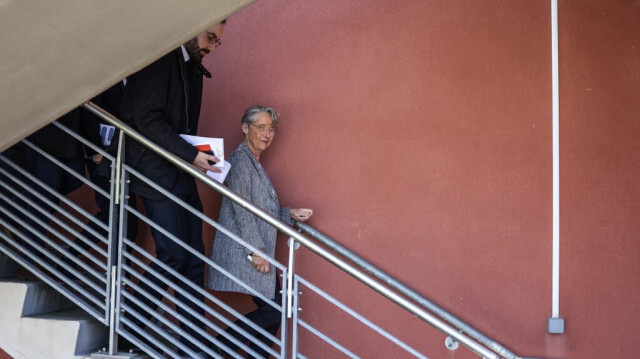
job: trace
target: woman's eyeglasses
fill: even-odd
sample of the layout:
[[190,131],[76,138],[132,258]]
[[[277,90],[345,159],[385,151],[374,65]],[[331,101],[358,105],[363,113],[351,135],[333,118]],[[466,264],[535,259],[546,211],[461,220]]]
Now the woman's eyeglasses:
[[267,126],[262,124],[260,125],[250,124],[250,125],[255,127],[258,131],[259,133],[263,133],[267,130],[270,135],[275,135],[276,131],[276,128],[272,127],[267,127]]

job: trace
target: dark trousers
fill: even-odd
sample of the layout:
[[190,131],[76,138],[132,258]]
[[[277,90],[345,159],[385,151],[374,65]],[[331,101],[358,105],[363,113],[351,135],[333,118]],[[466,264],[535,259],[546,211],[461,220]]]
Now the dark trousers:
[[[66,195],[82,186],[83,182],[68,172],[37,152],[29,148],[26,151],[27,171],[35,178],[41,181],[55,191],[62,195]],[[22,192],[25,196],[41,206],[50,213],[55,212],[54,208],[49,206],[37,196],[41,196],[58,205],[59,201],[55,196],[44,189],[34,182],[27,182],[33,186],[33,191],[25,189]],[[26,208],[27,214],[22,214],[21,217],[38,232],[45,234],[47,231],[33,220],[34,217],[46,223],[48,220],[47,216],[26,203],[22,203]],[[78,157],[57,159],[63,163],[79,175],[84,176],[84,162],[82,158]],[[41,246],[45,242],[36,235],[25,229],[25,234]],[[25,243],[25,248],[41,256],[43,255],[37,251],[31,246]]]
[[[204,254],[204,246],[202,240],[202,220],[171,200],[170,199],[154,200],[142,198],[149,218],[199,253]],[[156,229],[150,228],[155,243],[157,260],[163,263],[185,277],[187,281],[191,281],[198,288],[204,288],[204,262],[192,254]],[[202,206],[194,179],[185,173],[179,173],[173,187],[170,192],[197,210],[202,212]],[[193,289],[182,279],[175,278],[157,264],[152,262],[150,268],[166,277],[178,287],[190,294],[200,303],[204,303],[204,295],[197,292]],[[193,323],[193,326],[205,331],[205,325],[187,312],[182,305],[177,305],[177,312]],[[176,298],[182,302],[196,313],[204,316],[205,311],[176,290]],[[165,290],[169,287],[148,271],[144,275],[145,281],[149,281]],[[142,281],[138,285],[156,299],[161,299],[164,294],[155,291],[151,286]],[[181,322],[181,328],[196,339],[203,340],[188,323]],[[137,291],[135,297],[153,310],[157,306]],[[190,344],[185,338],[181,338],[181,342],[196,352],[202,351],[197,345]],[[149,314],[141,310],[137,311],[147,318],[151,318]]]
[[[269,304],[257,296],[252,296],[253,301],[257,305],[257,309],[244,316],[258,326],[264,329],[275,337],[280,327],[282,312]],[[272,347],[272,341],[268,338],[249,326],[249,325],[239,320],[234,323],[252,336],[250,348],[264,358],[268,358],[270,354],[265,350],[253,342],[257,339],[269,347]],[[248,341],[242,334],[230,327],[225,332],[242,342]],[[276,284],[274,300],[277,303],[282,303],[282,298],[281,287],[280,283],[276,278]],[[235,351],[239,348],[228,339],[221,335],[217,338],[232,350]]]
[[[95,218],[105,224],[109,224],[110,208],[111,200],[96,191],[94,197],[98,210],[95,215]],[[92,160],[87,160],[86,165],[91,181],[105,191],[110,192],[110,179],[97,173],[97,166]],[[128,215],[126,235],[128,240],[135,241],[137,233],[137,217],[133,214],[129,213]],[[103,237],[106,236],[106,232],[94,221],[88,221],[87,227],[98,233],[101,233]],[[97,243],[100,239],[91,234],[86,227],[80,234],[93,243]],[[88,250],[91,246],[84,241],[76,239],[76,243],[83,249]],[[136,199],[135,195],[131,194],[128,203],[131,207],[136,207]],[[76,257],[80,255],[80,251],[70,246],[69,252]],[[108,160],[105,157],[104,161]],[[117,246],[118,243],[113,244]]]

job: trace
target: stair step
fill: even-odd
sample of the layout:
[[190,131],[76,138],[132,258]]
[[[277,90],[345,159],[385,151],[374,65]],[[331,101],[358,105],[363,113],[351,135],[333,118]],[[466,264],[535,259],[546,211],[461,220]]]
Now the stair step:
[[106,326],[76,306],[69,300],[43,282],[35,281],[22,281],[14,279],[0,280],[0,346],[8,353],[17,358],[47,358],[76,359],[85,354],[95,352],[107,343],[108,335],[108,330]]
[[[23,318],[23,322],[28,325],[32,323],[39,328],[43,326],[50,326],[51,328],[64,327],[71,327],[73,332],[77,333],[77,337],[73,354],[84,353],[89,353],[103,346],[107,343],[108,335],[108,328],[90,315],[78,308],[75,308],[40,314]],[[50,333],[49,336],[55,336],[55,333]],[[55,343],[55,341],[52,337],[50,342]]]
[[23,281],[15,279],[5,279],[0,282],[0,292],[2,292],[2,296],[0,296],[0,318],[32,316],[42,313],[46,313],[66,309],[74,308],[75,304],[58,292],[53,289],[43,282],[37,281]]

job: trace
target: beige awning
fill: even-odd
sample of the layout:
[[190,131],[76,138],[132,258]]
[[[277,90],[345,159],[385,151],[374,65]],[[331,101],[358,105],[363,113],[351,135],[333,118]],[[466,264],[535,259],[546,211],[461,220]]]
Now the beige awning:
[[128,75],[142,68],[207,28],[250,4],[253,0],[0,0],[0,91],[0,151],[5,149],[29,134],[93,97]]

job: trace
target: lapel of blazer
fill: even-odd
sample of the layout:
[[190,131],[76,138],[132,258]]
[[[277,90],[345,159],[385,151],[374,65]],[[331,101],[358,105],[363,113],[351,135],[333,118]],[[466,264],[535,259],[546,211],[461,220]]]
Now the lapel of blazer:
[[252,162],[252,163],[260,178],[264,183],[268,189],[267,191],[273,200],[279,205],[278,198],[273,185],[265,171],[262,166],[255,158],[253,154],[246,144],[242,143],[243,149]]

